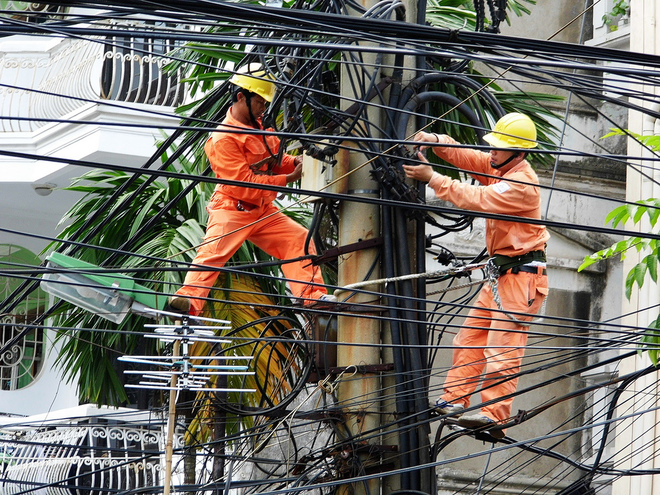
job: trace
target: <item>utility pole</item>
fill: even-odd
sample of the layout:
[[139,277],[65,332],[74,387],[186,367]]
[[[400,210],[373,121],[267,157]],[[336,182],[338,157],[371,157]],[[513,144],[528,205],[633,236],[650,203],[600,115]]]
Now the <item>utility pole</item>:
[[[374,305],[374,315],[380,311],[380,300],[375,296],[368,294],[354,294],[348,302],[352,305],[360,305],[360,312],[354,316],[346,313],[338,317],[337,340],[340,344],[337,350],[337,366],[347,370],[338,388],[338,397],[349,431],[352,436],[352,452],[348,452],[352,459],[352,476],[360,475],[379,461],[382,388],[379,369],[381,362],[381,331],[379,319],[366,317],[369,312],[366,306]],[[340,207],[339,245],[344,246],[380,238],[380,209],[377,205],[343,200]],[[350,196],[376,198],[380,197],[379,185],[370,175],[369,157],[359,151],[354,143],[343,142],[338,157],[340,169],[349,171],[346,193]],[[367,280],[380,278],[379,250],[376,246],[359,250],[340,256],[338,268],[338,284],[343,286]],[[353,64],[351,60],[344,60],[341,76],[342,81],[362,81],[365,73],[378,70],[376,55],[364,53],[360,61],[366,65]],[[371,88],[355,87],[351,84],[342,84],[342,104],[344,110],[355,101],[366,99],[365,95]],[[363,494],[368,493],[380,493],[380,479],[374,479],[366,483],[357,483],[351,487],[344,487],[343,493]],[[358,130],[365,130],[362,121],[382,122],[382,110],[367,105],[358,116]],[[379,291],[380,287],[372,286],[368,290]],[[341,292],[340,299],[350,294]]]
[[[369,317],[382,314],[382,302],[371,294],[357,294],[350,298],[350,304],[360,304],[360,312],[354,316],[348,315],[338,317],[337,339],[339,343],[337,358],[338,369],[347,370],[338,390],[339,405],[342,407],[347,426],[353,437],[353,458],[360,471],[353,469],[353,475],[368,474],[384,467],[376,464],[382,460],[391,460],[388,469],[399,467],[400,449],[414,448],[399,445],[399,432],[388,434],[381,427],[381,423],[397,421],[398,415],[410,409],[395,398],[395,379],[387,374],[394,361],[390,327],[381,328],[381,319]],[[391,76],[395,83],[400,85],[404,70],[391,70],[397,64],[376,53],[362,53],[358,65],[346,59],[342,69],[342,101],[347,107],[355,101],[364,100],[371,87],[354,88],[355,80],[373,85],[378,84],[382,78]],[[343,246],[385,237],[380,226],[383,212],[379,206],[371,204],[343,201],[340,208],[339,245]],[[346,193],[351,197],[360,196],[374,198],[381,197],[380,186],[370,175],[370,157],[345,142],[338,156],[339,165],[350,171]],[[345,286],[354,283],[381,278],[380,261],[380,248],[370,248],[356,251],[342,256],[339,261],[339,286]],[[387,118],[381,105],[366,105],[357,124],[357,130],[371,137],[385,137],[374,133],[374,129],[387,129]],[[351,487],[353,493],[390,493],[401,489],[403,479],[399,475],[386,477],[383,481],[375,479],[366,484],[358,483]],[[417,4],[407,0],[403,9],[396,13],[397,20],[414,21],[417,17]],[[367,287],[368,291],[383,293],[383,286],[374,285]],[[399,60],[401,66],[410,64],[412,79],[415,61]],[[421,449],[427,448],[429,443],[422,441],[416,445]],[[430,487],[422,483],[417,487],[431,493]],[[362,5],[367,9],[376,3],[369,0]],[[406,230],[405,222],[397,227],[399,231]],[[368,130],[362,122],[375,123]],[[374,305],[373,313],[369,315],[368,305]],[[356,366],[355,374],[351,375],[350,366]],[[356,448],[365,449],[358,454]],[[378,103],[386,103],[377,97]],[[426,461],[420,455],[419,462]],[[340,298],[349,294],[342,292]],[[387,298],[388,306],[393,301]],[[388,70],[397,74],[387,74]],[[348,151],[349,146],[356,151]]]
[[[339,345],[337,363],[340,369],[353,366],[357,367],[355,375],[347,372],[338,389],[338,396],[349,430],[354,437],[353,445],[358,446],[362,442],[372,445],[379,438],[377,434],[380,421],[380,377],[374,370],[380,363],[380,325],[378,319],[362,318],[363,314],[338,317],[337,339],[339,343],[352,343],[360,345]],[[344,200],[340,209],[339,245],[347,245],[366,240],[377,238],[380,230],[378,206]],[[339,285],[343,286],[360,281],[379,277],[378,256],[377,247],[348,253],[339,259]],[[363,167],[349,176],[348,195],[378,197],[378,185],[368,176],[368,167]],[[347,160],[351,172],[365,163],[365,156],[357,152],[341,151],[338,160]],[[350,304],[378,304],[371,295],[357,294],[350,299]],[[368,493],[379,493],[379,479],[369,482]],[[367,455],[354,452],[350,453],[358,464],[368,461]],[[363,484],[359,483],[354,486],[353,493],[365,493]]]

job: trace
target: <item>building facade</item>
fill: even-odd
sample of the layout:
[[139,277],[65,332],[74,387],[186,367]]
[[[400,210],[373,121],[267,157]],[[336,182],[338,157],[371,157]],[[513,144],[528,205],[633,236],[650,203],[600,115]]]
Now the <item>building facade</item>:
[[[163,72],[161,56],[172,47],[137,39],[125,42],[114,39],[88,40],[13,37],[0,40],[0,108],[2,112],[0,149],[14,152],[0,155],[0,201],[3,211],[0,235],[0,263],[37,264],[50,241],[57,235],[59,219],[79,197],[63,188],[87,170],[67,164],[65,160],[139,167],[152,157],[161,130],[176,124],[172,108],[184,98],[177,80]],[[598,112],[584,102],[558,90],[566,99],[553,107],[561,133],[559,147],[583,152],[559,157],[554,168],[540,171],[546,220],[601,227],[614,199],[658,197],[657,186],[630,168],[604,160],[588,159],[583,155],[600,153],[595,141],[607,133],[613,120],[641,133],[656,133],[656,123],[611,103],[598,105]],[[648,284],[627,303],[622,288],[627,266],[611,261],[577,272],[584,257],[612,243],[618,237],[553,226],[548,252],[551,288],[546,314],[575,321],[608,321],[658,303],[655,285]],[[658,52],[655,2],[633,1],[630,13],[607,18],[616,1],[582,2],[538,0],[530,16],[512,18],[511,25],[502,27],[504,35],[548,39],[648,53]],[[62,383],[54,362],[51,329],[20,336],[19,327],[46,305],[39,294],[28,305],[3,326],[2,343],[17,341],[14,352],[1,355],[0,414],[12,420],[78,406],[75,385]],[[556,386],[535,391],[534,387],[556,375],[570,375],[577,361],[522,379],[519,388],[530,390],[514,403],[514,411],[575,390],[602,383],[644,365],[645,356],[628,359],[623,367],[600,363],[617,354],[613,349],[597,358],[588,357],[578,364],[590,369]],[[606,446],[606,457],[620,450],[622,463],[635,470],[653,465],[655,418],[644,418],[645,423],[634,422]],[[476,439],[452,446],[451,457],[485,453],[476,460],[437,469],[440,494],[472,490],[483,469],[486,449]],[[513,459],[509,452],[494,454],[513,471],[501,492],[527,489],[561,477],[561,467],[550,463]],[[600,415],[592,406],[606,403],[608,392],[600,390],[583,399],[567,400],[553,409],[553,421],[563,422],[566,429],[579,428]],[[605,425],[591,427],[561,453],[587,464],[598,456]],[[599,493],[653,493],[654,476],[620,478],[612,489],[609,476],[601,476],[593,481]],[[447,246],[455,253],[474,256],[483,246],[483,225],[477,221],[473,230],[450,237]],[[544,327],[554,336],[547,346],[569,349],[582,341],[564,326]],[[44,436],[47,443],[79,442],[83,449],[98,439],[82,432],[75,439],[65,436]],[[517,426],[511,435],[533,439],[543,415]],[[610,148],[632,156],[643,153],[625,140],[612,139]],[[641,313],[627,324],[643,327],[649,324],[650,314]],[[610,328],[588,329],[588,336],[606,339]],[[579,474],[572,473],[556,486],[561,490],[579,479]],[[542,358],[544,350],[529,350],[527,363]],[[26,481],[35,481],[34,466],[24,469]],[[651,387],[658,377],[649,374],[643,387]],[[143,483],[155,483],[156,473]],[[5,296],[16,288],[7,284]],[[21,476],[17,467],[11,476]],[[586,9],[585,23],[580,15]]]

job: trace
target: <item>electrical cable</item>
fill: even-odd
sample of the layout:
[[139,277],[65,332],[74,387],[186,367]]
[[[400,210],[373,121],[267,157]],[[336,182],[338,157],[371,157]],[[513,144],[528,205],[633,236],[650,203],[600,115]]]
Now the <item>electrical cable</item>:
[[[446,305],[442,303],[439,303],[436,311],[438,324],[440,323],[443,314],[448,314],[447,311],[452,307],[457,309],[461,306],[466,307],[468,303]],[[403,307],[408,307],[412,308],[411,304],[419,305],[424,301],[424,297],[418,299],[413,297],[409,290],[406,290],[406,297],[403,301]],[[317,481],[319,480],[318,476],[322,476],[318,473],[315,477],[313,476],[307,480],[296,479],[295,483],[303,483],[296,486],[299,487],[305,486],[308,489],[312,489],[311,487],[318,485]],[[404,318],[404,322],[419,322],[418,315],[424,313],[416,309],[422,306],[415,306],[415,315],[409,315]],[[385,15],[389,12],[390,7],[383,5],[383,6],[375,9],[368,13],[372,15],[380,14]],[[363,74],[364,78],[356,76],[355,83],[356,86],[363,86],[365,78],[369,77],[366,73]],[[412,394],[417,394],[421,392],[420,388],[416,385],[411,387]],[[412,345],[415,349],[419,349],[419,345],[427,343],[425,339],[424,339],[416,344],[414,342]],[[408,428],[416,427],[416,423],[413,421],[408,421],[406,424]],[[298,100],[298,104],[302,105],[305,102],[310,102],[303,97]],[[400,209],[396,202],[390,202],[390,207],[393,208]],[[371,146],[365,146],[364,149],[372,153],[375,149]],[[356,129],[349,126],[343,129],[349,133],[351,129]],[[363,135],[368,136],[371,132],[371,130],[367,130]],[[412,359],[413,354],[405,351],[408,356]],[[423,370],[426,365],[421,365],[418,360],[417,366],[421,366]],[[400,248],[405,254],[405,246],[401,245]],[[356,118],[351,125],[355,126],[358,119]],[[597,325],[599,322],[590,322],[587,324]],[[571,357],[567,356],[566,361],[570,362]],[[392,294],[397,296],[396,299],[398,299],[398,291]],[[551,362],[552,358],[548,355],[547,359]],[[238,486],[242,486],[232,483],[232,487]],[[371,81],[374,81],[372,71],[371,76]],[[377,204],[388,204],[379,201]],[[530,368],[530,373],[532,373],[534,368]],[[364,477],[363,471],[359,476]],[[548,56],[549,60],[553,60],[551,56]],[[341,199],[347,199],[337,197],[336,200]],[[409,386],[411,382],[407,382],[406,385]],[[363,66],[362,61],[357,61]],[[375,129],[375,127],[371,127],[368,129]],[[131,252],[128,248],[126,252]],[[425,211],[433,211],[429,209]],[[538,364],[542,365],[542,361]],[[364,468],[360,465],[360,469]],[[606,233],[612,233],[611,231]],[[397,376],[401,376],[398,373]],[[340,405],[336,407],[341,407]],[[309,481],[309,486],[307,483]]]

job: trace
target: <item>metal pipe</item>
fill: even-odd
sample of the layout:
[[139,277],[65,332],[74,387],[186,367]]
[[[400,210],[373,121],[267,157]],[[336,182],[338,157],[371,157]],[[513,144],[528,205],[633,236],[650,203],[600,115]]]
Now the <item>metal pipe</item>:
[[[169,413],[167,427],[167,436],[165,450],[165,474],[163,495],[169,495],[171,482],[172,470],[173,444],[173,440],[176,422],[176,398],[177,374],[173,373],[170,380]],[[175,362],[178,355],[179,357],[181,341],[177,339],[173,345],[173,356]],[[176,321],[175,324],[180,325],[181,321]]]

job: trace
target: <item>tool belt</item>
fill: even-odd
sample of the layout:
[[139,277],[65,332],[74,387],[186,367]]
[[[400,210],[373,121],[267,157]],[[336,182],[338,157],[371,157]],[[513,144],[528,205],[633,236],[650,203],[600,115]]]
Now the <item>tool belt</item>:
[[507,273],[515,274],[520,272],[524,272],[537,274],[546,275],[547,273],[546,269],[540,266],[532,266],[522,265],[520,266],[516,266],[505,271],[500,273],[500,275]]
[[235,209],[238,211],[248,212],[254,210],[263,206],[263,200],[261,204],[255,204],[234,198],[217,190],[213,194],[207,206],[207,211],[222,209]]
[[235,205],[237,210],[240,211],[251,211],[260,207],[259,205],[254,204],[246,202],[241,200],[237,200]]
[[[532,251],[522,255],[511,257],[497,254],[492,257],[493,262],[497,267],[500,274],[502,274],[510,270],[514,273],[521,271],[528,271],[520,267],[535,261],[546,262],[546,256],[545,251],[541,250]],[[529,267],[534,268],[533,273],[537,272],[536,267]],[[514,269],[519,268],[515,271],[510,269]]]

